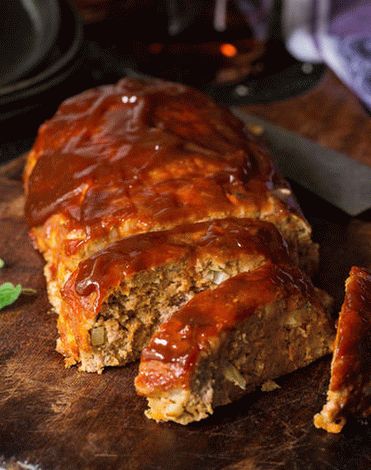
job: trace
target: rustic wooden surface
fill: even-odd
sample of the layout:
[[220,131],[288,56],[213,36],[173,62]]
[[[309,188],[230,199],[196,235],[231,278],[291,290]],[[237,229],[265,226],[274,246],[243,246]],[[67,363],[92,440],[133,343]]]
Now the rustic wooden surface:
[[[64,370],[61,356],[54,351],[56,335],[55,314],[50,311],[42,272],[43,260],[32,248],[23,217],[23,197],[20,179],[23,163],[21,158],[0,169],[0,257],[5,258],[6,266],[0,272],[0,282],[7,280],[37,289],[37,295],[24,297],[0,313],[0,462],[27,461],[44,469],[311,469],[370,469],[370,429],[363,423],[350,423],[341,435],[329,435],[312,427],[312,417],[324,401],[329,372],[329,357],[279,380],[282,389],[269,393],[253,393],[236,403],[219,409],[206,421],[186,427],[168,423],[159,425],[144,418],[145,400],[135,396],[133,385],[136,367],[110,369],[101,376],[79,373],[74,369]],[[280,103],[251,106],[249,110],[346,153],[365,162],[369,157],[370,144],[369,117],[347,91],[330,76],[309,94]],[[315,239],[321,243],[321,269],[316,283],[327,289],[335,298],[337,306],[342,302],[344,278],[352,264],[371,265],[371,225],[365,216],[351,218],[300,188],[295,188],[305,213],[313,224]],[[350,110],[343,119],[331,119],[338,106]],[[348,138],[338,142],[336,125],[348,132]],[[322,113],[327,113],[327,121],[317,116]],[[313,113],[306,116],[303,105]],[[319,109],[320,100],[327,111]],[[298,120],[292,116],[297,111]]]
[[371,164],[371,117],[360,104],[358,100],[336,77],[332,72],[327,71],[318,86],[314,87],[306,93],[286,100],[265,104],[252,105],[240,107],[251,113],[258,115],[271,121],[276,124],[314,140],[320,144],[346,154],[363,163]]

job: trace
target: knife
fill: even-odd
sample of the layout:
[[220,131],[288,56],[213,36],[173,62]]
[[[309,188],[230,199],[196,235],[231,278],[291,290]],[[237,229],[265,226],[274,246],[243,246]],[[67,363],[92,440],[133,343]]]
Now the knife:
[[371,167],[362,164],[339,152],[324,147],[304,137],[275,125],[265,120],[244,112],[232,106],[232,112],[249,126],[256,125],[263,129],[263,136],[268,143],[274,159],[283,174],[321,197],[352,216],[357,215],[371,207]]

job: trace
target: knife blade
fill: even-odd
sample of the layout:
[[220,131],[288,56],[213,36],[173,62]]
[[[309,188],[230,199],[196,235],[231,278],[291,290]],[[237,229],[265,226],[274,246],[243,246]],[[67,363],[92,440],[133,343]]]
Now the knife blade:
[[304,137],[275,125],[263,119],[242,111],[236,107],[232,107],[233,113],[248,125],[257,125],[263,127],[263,137],[268,144],[274,159],[280,170],[286,176],[313,192],[340,209],[353,216],[357,215],[371,207],[371,167],[362,164],[341,153],[322,146]]

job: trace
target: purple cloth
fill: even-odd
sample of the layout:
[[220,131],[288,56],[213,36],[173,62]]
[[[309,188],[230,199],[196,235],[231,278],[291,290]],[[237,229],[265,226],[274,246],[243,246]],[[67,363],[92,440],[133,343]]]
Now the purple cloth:
[[[282,0],[282,15],[281,20],[283,33],[287,48],[294,57],[300,60],[313,63],[324,62],[331,68],[346,85],[354,91],[370,111],[371,109],[371,0]],[[248,12],[247,18],[258,22],[254,27],[253,31],[264,31],[264,25],[268,20],[267,7],[270,1],[236,0],[242,12]],[[273,2],[270,3],[271,13],[273,12]],[[251,9],[257,10],[252,16]]]

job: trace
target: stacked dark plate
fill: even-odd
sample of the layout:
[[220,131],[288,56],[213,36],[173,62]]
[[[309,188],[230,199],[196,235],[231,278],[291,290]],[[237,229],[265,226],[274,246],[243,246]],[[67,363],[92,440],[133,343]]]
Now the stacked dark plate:
[[82,32],[82,25],[80,19],[67,0],[1,0],[0,57],[0,122],[1,126],[19,121],[20,118],[35,116],[39,114],[47,115],[53,104],[69,94],[69,88],[74,75],[81,62]]

